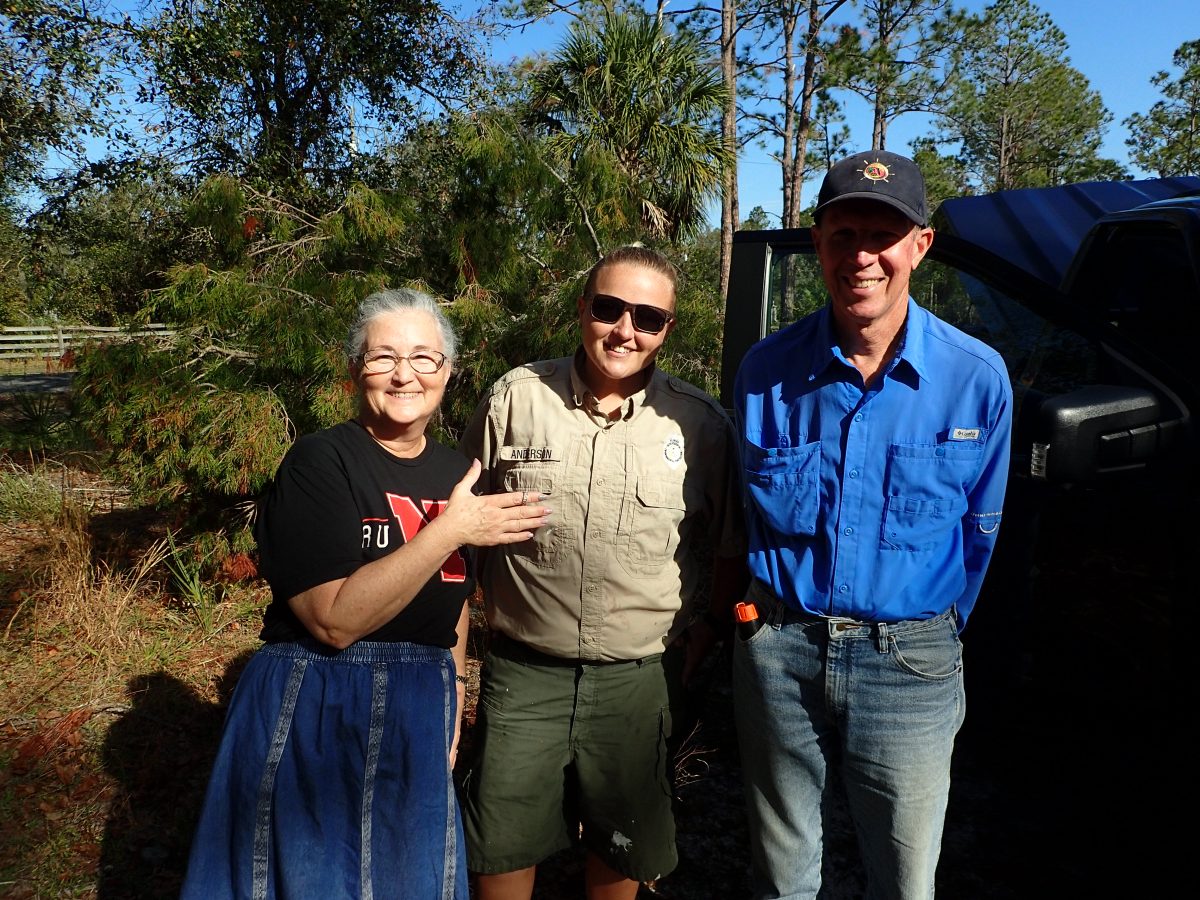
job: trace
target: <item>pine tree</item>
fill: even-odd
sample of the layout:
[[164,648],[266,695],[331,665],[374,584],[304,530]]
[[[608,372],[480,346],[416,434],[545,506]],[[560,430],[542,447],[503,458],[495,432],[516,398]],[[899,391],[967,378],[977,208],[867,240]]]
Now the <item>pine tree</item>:
[[1162,91],[1165,99],[1157,101],[1146,114],[1135,113],[1123,121],[1130,131],[1130,136],[1125,142],[1131,151],[1131,158],[1141,168],[1163,177],[1189,175],[1200,175],[1200,39],[1182,43],[1173,54],[1173,64],[1179,71],[1178,77],[1173,79],[1168,71],[1159,71],[1150,82]]

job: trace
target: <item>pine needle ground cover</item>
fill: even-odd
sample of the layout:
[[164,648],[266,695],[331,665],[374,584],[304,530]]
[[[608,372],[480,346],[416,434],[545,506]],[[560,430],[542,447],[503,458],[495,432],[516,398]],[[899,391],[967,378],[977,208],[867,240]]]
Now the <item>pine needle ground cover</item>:
[[162,897],[175,896],[223,717],[223,705],[243,662],[254,646],[264,590],[258,583],[227,581],[201,595],[186,596],[174,571],[189,566],[189,553],[171,538],[168,516],[127,506],[125,492],[78,465],[0,461],[0,734],[0,897]]

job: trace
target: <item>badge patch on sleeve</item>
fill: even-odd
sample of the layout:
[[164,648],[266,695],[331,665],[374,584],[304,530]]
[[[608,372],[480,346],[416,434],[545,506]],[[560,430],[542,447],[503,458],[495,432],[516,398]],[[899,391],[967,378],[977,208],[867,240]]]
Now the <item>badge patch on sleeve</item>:
[[673,470],[677,468],[682,461],[684,453],[684,440],[681,434],[668,435],[663,444],[663,453],[664,459],[669,468]]
[[981,428],[966,428],[956,427],[951,429],[950,435],[950,439],[958,441],[977,440],[981,438]]

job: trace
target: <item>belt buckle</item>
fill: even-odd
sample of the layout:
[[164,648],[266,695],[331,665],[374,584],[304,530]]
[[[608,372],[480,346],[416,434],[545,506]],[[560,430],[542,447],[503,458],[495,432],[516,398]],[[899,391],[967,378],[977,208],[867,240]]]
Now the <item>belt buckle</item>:
[[840,621],[835,623],[834,624],[834,630],[840,632],[846,631],[855,628],[860,627],[860,623],[852,621]]

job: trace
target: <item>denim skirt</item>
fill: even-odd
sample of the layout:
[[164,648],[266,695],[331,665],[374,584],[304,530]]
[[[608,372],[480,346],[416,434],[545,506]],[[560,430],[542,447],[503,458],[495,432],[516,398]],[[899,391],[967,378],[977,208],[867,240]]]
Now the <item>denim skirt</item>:
[[456,717],[453,661],[448,650],[416,644],[361,642],[337,653],[315,644],[269,644],[250,660],[234,693],[192,848],[182,896],[186,900],[285,898],[387,900],[468,900],[461,819],[447,760]]

